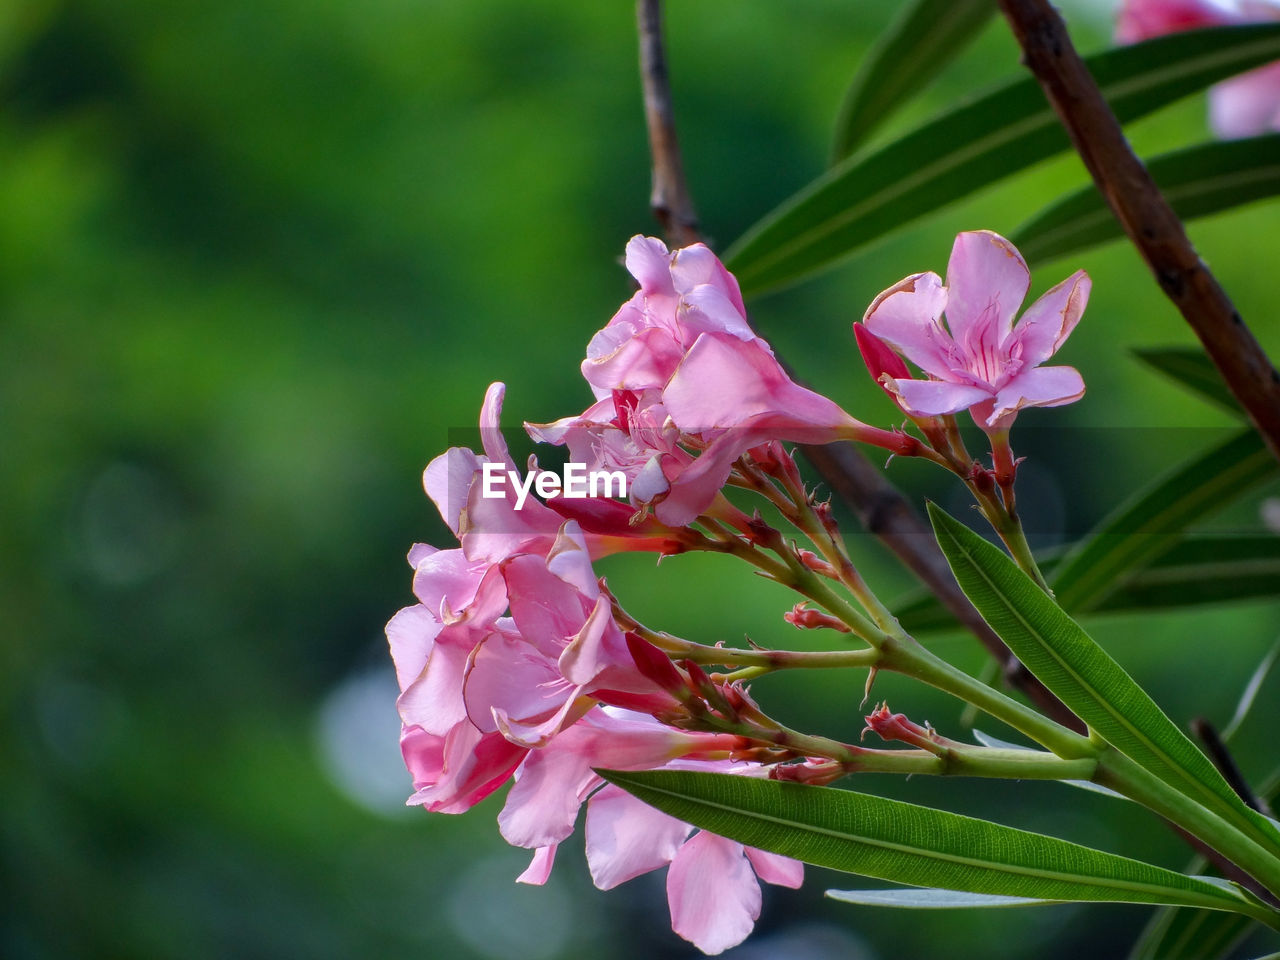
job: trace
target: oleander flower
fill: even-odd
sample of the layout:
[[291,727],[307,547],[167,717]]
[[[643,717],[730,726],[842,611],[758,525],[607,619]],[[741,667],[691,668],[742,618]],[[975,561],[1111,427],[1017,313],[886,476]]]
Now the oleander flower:
[[591,566],[591,557],[622,549],[663,549],[669,540],[619,524],[613,533],[591,535],[532,497],[517,509],[513,496],[484,497],[478,477],[485,461],[515,469],[498,426],[504,387],[494,383],[487,392],[480,419],[484,456],[456,447],[432,461],[424,473],[424,486],[461,545],[449,551],[418,543],[409,553],[417,604],[400,610],[385,629],[401,690],[402,752],[416,791],[411,801],[438,812],[463,812],[505,783],[529,751],[556,736],[601,701],[658,711],[671,709],[677,701],[639,672]]
[[[879,380],[909,415],[925,417],[947,415],[968,409],[980,427],[993,433],[1007,430],[1021,409],[1032,406],[1058,406],[1080,399],[1085,389],[1080,373],[1070,366],[1042,366],[1060,348],[1081,318],[1092,284],[1084,271],[1078,271],[1034,302],[1015,325],[1014,320],[1029,288],[1030,274],[1020,254],[1007,240],[988,230],[958,234],[948,266],[946,287],[932,271],[911,275],[878,295],[866,312],[859,337],[869,368],[882,370]],[[887,371],[884,358],[865,337],[868,332],[888,344],[929,375],[929,379],[905,378]]]
[[880,446],[901,454],[913,453],[917,442],[900,432],[877,429],[853,418],[830,399],[792,382],[766,342],[751,331],[736,280],[702,243],[670,252],[658,239],[636,236],[627,244],[626,265],[641,288],[590,341],[582,370],[598,400],[582,414],[547,424],[525,424],[536,441],[567,445],[572,456],[594,469],[619,469],[627,475],[630,500],[637,507],[651,506],[658,520],[673,529],[687,525],[708,508],[728,479],[734,462],[749,449],[772,440],[817,444],[848,438]]
[[[1125,0],[1119,11],[1115,38],[1122,43],[1132,43],[1170,33],[1193,29],[1280,20],[1280,0],[1130,0]],[[1210,121],[1215,133],[1224,138],[1240,138],[1280,129],[1280,61],[1251,71],[1218,84],[1210,89]]]

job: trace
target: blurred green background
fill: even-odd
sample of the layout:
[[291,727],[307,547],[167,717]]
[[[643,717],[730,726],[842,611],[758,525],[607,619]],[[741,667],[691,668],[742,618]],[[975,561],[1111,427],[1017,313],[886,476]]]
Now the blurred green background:
[[[383,622],[412,598],[404,554],[412,542],[450,540],[419,484],[421,467],[475,418],[487,383],[505,379],[510,429],[582,410],[590,396],[576,369],[587,340],[630,292],[619,258],[629,235],[653,231],[630,2],[439,0],[13,0],[0,6],[0,710],[0,861],[5,891],[0,952],[6,958],[644,957],[697,955],[669,931],[661,875],[599,894],[570,842],[546,888],[513,884],[528,858],[497,836],[498,797],[460,818],[408,810]],[[720,247],[821,170],[841,93],[895,3],[705,1],[672,3],[668,23],[676,108],[693,190],[706,232]],[[1083,370],[1090,393],[1071,408],[1023,414],[1041,543],[1082,531],[1143,478],[1216,439],[1229,420],[1134,364],[1128,347],[1193,340],[1129,249],[1117,244],[1035,273],[1035,293],[1082,265],[1096,278],[1090,310],[1061,357]],[[814,870],[802,892],[767,889],[758,932],[732,958],[1025,957],[1120,956],[1145,919],[1142,908],[1108,907],[918,916],[830,904],[821,891],[858,881]],[[758,326],[805,377],[864,419],[889,426],[895,412],[868,381],[848,330],[874,294],[910,271],[942,269],[955,231],[980,227],[1009,232],[1050,198],[1085,180],[1079,163],[1067,157],[910,227],[821,279],[750,305]],[[1225,724],[1243,683],[1280,628],[1275,604],[1094,623],[1097,636],[1180,722],[1200,713]],[[781,623],[791,599],[719,557],[619,558],[600,567],[630,608],[653,623],[705,641],[751,634],[763,643],[818,643]],[[994,784],[869,778],[858,787],[990,817],[1179,867],[1186,849],[1142,811],[1049,784]],[[1268,203],[1193,226],[1192,235],[1274,356],[1280,349],[1274,294],[1278,206]],[[793,725],[849,739],[860,730],[861,677],[770,677],[755,686],[764,704]],[[1016,49],[996,23],[884,136],[1018,70]],[[1160,113],[1131,131],[1142,152],[1206,138],[1200,97]],[[1273,684],[1239,741],[1248,775],[1270,772],[1280,705]],[[961,731],[958,705],[885,677],[876,694],[944,731]],[[893,597],[910,583],[867,536],[853,544],[871,582]],[[1107,5],[1063,3],[1086,50],[1107,44]],[[892,477],[964,510],[940,480],[895,462]],[[937,644],[973,671],[983,662],[973,643],[956,635]],[[1258,527],[1257,497],[1224,520],[1244,532]]]

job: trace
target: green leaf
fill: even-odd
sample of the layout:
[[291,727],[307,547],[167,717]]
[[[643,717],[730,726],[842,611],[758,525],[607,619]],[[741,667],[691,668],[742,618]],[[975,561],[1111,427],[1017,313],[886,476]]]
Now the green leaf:
[[1118,586],[1121,575],[1144,566],[1173,545],[1170,535],[1180,533],[1191,523],[1212,514],[1264,480],[1276,475],[1277,465],[1253,429],[1245,429],[1135,494],[1102,522],[1093,535],[1075,545],[1058,567],[1051,582],[1059,605],[1073,611],[1099,608],[1107,594]]
[[1154,914],[1130,952],[1128,960],[1223,960],[1253,928],[1250,918],[1216,911],[1206,911],[1188,908],[1163,907]]
[[899,16],[881,37],[865,59],[843,101],[836,127],[832,156],[833,163],[844,159],[901,104],[926,85],[976,36],[997,11],[996,4],[990,0],[917,0],[904,6]]
[[[1192,607],[1280,598],[1280,538],[1272,536],[1242,536],[1203,534],[1184,534],[1172,546],[1147,564],[1123,574],[1106,595],[1093,595],[1088,606],[1062,607],[1076,617]],[[930,591],[916,590],[909,598],[893,607],[907,632],[918,637],[934,631],[958,629],[958,622]],[[1051,581],[1062,557],[1037,558],[1042,571]]]
[[[1184,221],[1217,213],[1280,193],[1280,133],[1239,140],[1215,141],[1151,158],[1147,165],[1151,175],[1177,213]],[[1099,191],[1091,184],[1056,201],[1020,227],[1011,239],[1030,263],[1045,262],[1125,236]]]
[[1264,599],[1280,599],[1280,538],[1269,536],[1244,537],[1236,536],[1192,535],[1184,538],[1148,566],[1124,575],[1115,590],[1109,593],[1087,611],[1070,611],[1074,613],[1123,613],[1159,609],[1171,609]]
[[1250,912],[1253,908],[1243,895],[1217,884],[1057,839],[943,811],[849,791],[729,775],[684,771],[600,771],[601,775],[647,803],[687,823],[749,845],[817,865],[899,883],[986,894],[1063,901],[1103,901],[1171,904]]
[[1258,694],[1272,668],[1280,656],[1280,640],[1277,640],[1255,669],[1243,691],[1235,712],[1231,720],[1221,733],[1221,739],[1225,743],[1231,739],[1246,719],[1256,700]]
[[831,899],[858,905],[881,906],[915,909],[936,909],[1008,907],[1051,904],[1059,901],[1021,897],[970,893],[934,888],[893,888],[877,890],[827,890],[825,895]]
[[1274,825],[1242,802],[1215,767],[1120,666],[1003,552],[931,503],[928,511],[940,546],[961,589],[1020,661],[1098,735],[1152,774],[1232,824],[1248,836],[1274,846],[1280,835]]
[[[930,122],[881,149],[844,160],[758,222],[727,251],[725,261],[748,296],[785,285],[830,266],[872,240],[1068,148],[1070,143],[1034,78],[1015,80]],[[1127,47],[1108,50],[1086,59],[1090,69],[1119,119],[1125,123],[1232,75],[1280,57],[1280,24],[1263,24],[1178,33]]]
[[1169,347],[1165,348],[1140,348],[1133,351],[1139,359],[1179,383],[1191,389],[1191,391],[1239,417],[1244,418],[1245,414],[1204,351],[1195,347]]
[[[1240,916],[1192,909],[1168,907],[1156,911],[1131,950],[1128,960],[1223,960],[1251,929],[1249,919]],[[1280,778],[1272,777],[1258,789],[1257,794],[1270,803],[1280,795]],[[1197,854],[1188,866],[1188,872],[1200,871],[1206,866],[1205,860]]]

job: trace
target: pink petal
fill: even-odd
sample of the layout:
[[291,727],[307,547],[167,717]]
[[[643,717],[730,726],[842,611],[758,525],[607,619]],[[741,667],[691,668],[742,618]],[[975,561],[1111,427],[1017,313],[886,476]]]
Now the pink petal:
[[469,644],[457,645],[449,642],[449,634],[460,634],[469,639],[472,633],[464,628],[451,627],[444,630],[431,651],[424,668],[416,678],[406,685],[397,701],[397,708],[405,723],[418,725],[434,735],[443,736],[466,717],[466,710],[462,695],[466,665],[471,648]]
[[1212,126],[1217,135],[1224,138],[1242,138],[1280,129],[1280,63],[1274,63],[1215,85],[1210,91],[1210,114]]
[[656,504],[654,512],[659,521],[671,527],[682,527],[691,523],[710,506],[727,480],[735,460],[757,440],[768,439],[735,431],[717,439],[688,467],[681,471],[672,482],[667,496]]
[[673,859],[691,828],[686,824],[643,803],[616,786],[608,785],[592,796],[587,805],[585,832],[586,855],[594,885],[601,890],[608,890],[635,877],[667,865]]
[[495,632],[484,639],[472,652],[463,687],[463,696],[470,721],[480,730],[490,733],[499,729],[493,714],[495,708],[503,715],[523,724],[539,724],[560,714],[575,694],[575,687],[561,676],[554,661],[542,654],[521,637]]
[[491,709],[498,731],[509,741],[520,746],[535,750],[544,748],[554,739],[597,705],[597,701],[591,697],[580,696],[578,688],[573,688],[557,712],[544,718],[534,718],[527,720],[512,718],[496,706]]
[[626,770],[653,769],[664,765],[674,758],[702,750],[728,750],[734,746],[733,735],[725,735],[683,732],[663,724],[651,716],[608,708],[593,711],[556,741],[557,748],[564,742],[590,758],[592,766]]
[[646,294],[663,293],[674,295],[675,291],[671,276],[671,255],[666,246],[660,239],[636,235],[630,239],[626,247],[625,258],[626,267]]
[[487,390],[480,413],[480,431],[482,446],[486,456],[491,461],[507,464],[508,469],[515,469],[515,465],[509,454],[507,445],[500,428],[499,421],[505,393],[505,384],[501,382],[493,382]]
[[497,563],[516,554],[532,550],[543,551],[550,545],[562,521],[531,493],[521,508],[515,509],[516,496],[509,483],[503,483],[504,497],[485,497],[481,481],[472,484],[463,517],[464,523],[460,536],[463,552],[470,561]]
[[995,344],[1002,342],[1012,327],[1012,322],[1026,295],[1030,281],[1029,271],[1021,255],[1009,241],[990,230],[959,233],[954,243],[947,273],[948,297],[946,316],[953,340],[971,353],[977,353],[978,326],[988,314],[993,326],[989,335]]
[[629,497],[636,503],[641,504],[648,503],[669,491],[670,484],[666,477],[662,468],[662,459],[661,455],[655,455],[648,460],[645,465],[636,475],[630,484]]
[[910,413],[923,416],[937,416],[955,413],[991,397],[990,390],[972,385],[935,380],[888,380],[885,385],[900,401],[904,409]]
[[407,559],[410,567],[416,568],[419,563],[427,557],[436,552],[438,552],[437,548],[425,543],[415,543],[410,549],[407,555]]
[[445,523],[456,536],[459,532],[460,515],[467,502],[471,487],[481,465],[480,459],[470,449],[454,447],[449,449],[432,460],[425,469],[423,477],[424,489],[439,511]]
[[751,418],[764,414],[778,414],[806,424],[825,425],[835,429],[858,423],[834,402],[794,383],[767,349],[760,342],[747,342],[722,334],[705,334],[699,338],[686,355],[663,393],[663,400],[668,414],[682,432],[694,434],[734,427]]
[[516,882],[534,885],[543,885],[549,877],[554,862],[557,846],[553,845],[538,848],[535,852],[529,867],[516,878]]
[[857,345],[869,373],[874,381],[883,388],[880,377],[885,374],[895,379],[912,379],[911,372],[898,354],[883,340],[870,332],[864,323],[854,322],[853,329]]
[[911,275],[879,294],[866,311],[863,322],[869,332],[893,345],[924,371],[939,377],[948,377],[953,364],[950,355],[955,349],[951,337],[942,326],[940,318],[948,303],[948,293],[937,274],[929,272]]
[[1075,401],[1084,394],[1085,386],[1082,377],[1076,369],[1068,366],[1039,367],[1023,372],[1008,382],[998,393],[993,411],[987,421],[987,427],[1006,427],[1020,409],[1030,406],[1050,407],[1062,405]]
[[608,667],[620,667],[634,672],[634,664],[627,651],[622,633],[612,619],[612,608],[609,598],[602,595],[597,600],[583,627],[572,639],[558,659],[559,672],[571,682],[580,686],[590,684]]
[[761,908],[761,893],[758,882],[740,844],[701,830],[683,845],[673,861],[668,874],[667,887],[673,930],[707,954],[714,955],[741,942],[750,934]]
[[582,364],[582,375],[599,391],[626,390],[638,391],[663,387],[684,354],[684,348],[674,337],[672,332],[664,327],[650,326],[630,334],[623,339],[617,334],[607,334],[609,327],[597,334],[588,346],[588,357]]
[[725,291],[708,284],[695,287],[682,297],[682,301],[685,311],[680,318],[686,343],[694,342],[699,334],[707,332],[724,333],[745,341],[758,341],[759,339],[749,325],[741,309]]
[[594,598],[588,599],[575,587],[549,570],[543,557],[521,555],[504,564],[503,571],[507,585],[512,615],[523,638],[549,660],[553,661],[561,655],[570,638],[580,631],[589,611],[594,605]]
[[699,243],[677,250],[671,259],[670,272],[675,288],[681,293],[687,295],[700,286],[708,286],[722,293],[740,317],[746,314],[738,282],[705,244]]
[[588,604],[599,595],[599,585],[590,561],[590,554],[580,527],[576,522],[568,521],[560,527],[547,555],[547,568],[554,576],[573,587]]
[[567,417],[550,423],[540,424],[525,422],[524,426],[529,436],[536,442],[548,443],[558,445],[564,444],[573,429],[589,425],[606,424],[615,417],[615,403],[611,395],[596,402],[580,415]]
[[416,680],[426,666],[428,658],[433,648],[436,635],[440,632],[442,625],[427,607],[418,604],[399,610],[387,624],[385,630],[399,685],[402,690]]
[[769,883],[794,889],[798,889],[803,884],[804,864],[798,860],[747,846],[744,850],[759,879]]
[[571,834],[583,799],[592,787],[602,781],[591,769],[591,759],[562,736],[541,749],[532,751],[519,771],[498,819],[502,836],[512,845],[524,847],[540,847],[560,842]]
[[441,777],[420,789],[407,802],[424,805],[431,812],[460,813],[469,809],[504,784],[527,754],[526,749],[510,743],[498,734],[483,734],[465,721],[456,726],[445,739]]
[[445,737],[431,734],[416,725],[402,725],[400,745],[403,759],[412,779],[415,789],[437,782],[443,772]]
[[[422,560],[416,568],[413,582],[415,595],[437,618],[444,621],[446,612],[452,615],[460,614],[474,603],[479,588],[486,572],[485,565],[469,562],[461,549],[436,551]],[[500,615],[504,610],[499,608],[493,616]]]
[[1115,35],[1118,42],[1126,45],[1169,33],[1236,22],[1237,18],[1221,6],[1209,0],[1126,0],[1119,13]]
[[1025,312],[1010,336],[1014,356],[1022,360],[1025,369],[1042,363],[1056,352],[1074,329],[1086,307],[1091,289],[1091,279],[1081,269],[1037,299]]

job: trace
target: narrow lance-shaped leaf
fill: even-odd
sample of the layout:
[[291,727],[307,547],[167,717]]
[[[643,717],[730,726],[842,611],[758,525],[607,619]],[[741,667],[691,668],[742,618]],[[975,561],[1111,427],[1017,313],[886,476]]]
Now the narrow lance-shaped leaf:
[[1191,523],[1212,514],[1276,473],[1276,463],[1252,429],[1245,429],[1143,489],[1104,520],[1093,535],[1077,544],[1057,568],[1052,583],[1059,604],[1070,611],[1096,608],[1126,572],[1143,567],[1174,543],[1169,535],[1179,533]]
[[[1147,164],[1151,175],[1181,219],[1185,221],[1235,208],[1280,193],[1280,133],[1239,140],[1215,141],[1151,158]],[[1063,197],[1020,226],[1011,239],[1030,263],[1042,263],[1125,236],[1099,192],[1091,185]]]
[[[1127,960],[1225,960],[1232,950],[1253,928],[1247,917],[1214,911],[1203,911],[1190,908],[1166,907],[1156,911],[1132,948]],[[1280,779],[1273,777],[1258,790],[1259,795],[1269,803],[1274,802],[1280,793]],[[1188,867],[1190,871],[1202,870],[1207,863],[1197,855]]]
[[1117,613],[1156,609],[1171,609],[1231,602],[1280,598],[1280,538],[1268,536],[1197,535],[1186,537],[1148,566],[1124,575],[1119,586],[1091,608],[1092,613]]
[[[1034,78],[1013,81],[973,102],[949,112],[877,151],[847,158],[762,219],[730,248],[725,259],[747,296],[787,284],[828,267],[876,238],[1069,148],[1069,141]],[[1125,123],[1232,75],[1280,57],[1280,24],[1263,24],[1178,33],[1086,58],[1090,69],[1119,119]]]
[[[1194,607],[1280,597],[1280,538],[1273,536],[1246,536],[1222,534],[1184,534],[1169,549],[1144,566],[1126,572],[1105,595],[1093,594],[1087,606],[1063,607],[1075,617]],[[933,631],[955,629],[960,625],[931,592],[917,590],[907,600],[893,607],[906,631],[917,637]],[[1042,571],[1051,581],[1062,557],[1037,558]]]
[[1160,372],[1186,387],[1196,394],[1243,419],[1245,414],[1204,351],[1196,347],[1167,347],[1163,348],[1140,348],[1133,351],[1136,357]]
[[683,771],[601,772],[602,776],[651,805],[683,821],[737,841],[813,864],[898,883],[983,894],[1060,901],[1110,901],[1185,905],[1239,911],[1259,917],[1262,909],[1237,891],[1204,880],[1057,839],[943,811],[849,791],[722,774]]
[[1221,733],[1221,737],[1224,743],[1230,740],[1243,724],[1252,708],[1263,685],[1280,655],[1280,640],[1278,640],[1259,663],[1247,683],[1231,720]]
[[1249,918],[1217,911],[1206,911],[1183,907],[1163,907],[1154,914],[1130,952],[1128,960],[1224,960],[1238,943],[1254,928]]
[[1147,693],[1081,628],[1003,552],[931,503],[928,508],[936,537],[960,587],[988,623],[1024,665],[1096,733],[1149,772],[1218,815],[1254,840],[1274,847],[1280,840],[1280,833],[1271,822],[1246,806],[1205,756],[1159,708]]
[[961,52],[995,14],[998,8],[992,0],[916,0],[906,5],[866,57],[843,101],[836,127],[832,155],[833,164],[845,158],[900,105],[921,89]]

